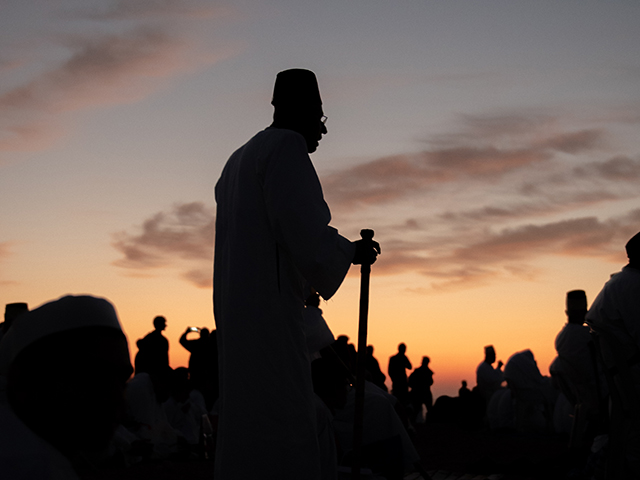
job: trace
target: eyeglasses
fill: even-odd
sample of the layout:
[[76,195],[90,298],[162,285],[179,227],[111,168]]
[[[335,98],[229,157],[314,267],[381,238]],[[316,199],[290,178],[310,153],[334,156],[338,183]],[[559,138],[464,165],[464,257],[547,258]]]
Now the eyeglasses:
[[327,120],[328,120],[328,117],[325,115],[323,115],[320,120],[323,125],[325,125]]

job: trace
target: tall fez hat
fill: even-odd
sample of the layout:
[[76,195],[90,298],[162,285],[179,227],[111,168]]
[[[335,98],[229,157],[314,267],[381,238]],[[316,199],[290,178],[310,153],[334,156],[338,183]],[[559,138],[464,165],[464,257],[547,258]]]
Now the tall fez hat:
[[16,303],[12,303],[6,304],[5,309],[5,317],[10,318],[14,318],[24,313],[29,311],[27,303],[20,302]]
[[568,291],[566,297],[566,306],[567,310],[587,310],[587,300],[585,291],[581,290]]
[[300,107],[318,106],[322,105],[317,79],[313,71],[303,69],[291,69],[282,71],[277,74],[271,104],[275,107]]
[[640,260],[640,232],[639,232],[629,240],[625,246],[626,251],[629,259]]

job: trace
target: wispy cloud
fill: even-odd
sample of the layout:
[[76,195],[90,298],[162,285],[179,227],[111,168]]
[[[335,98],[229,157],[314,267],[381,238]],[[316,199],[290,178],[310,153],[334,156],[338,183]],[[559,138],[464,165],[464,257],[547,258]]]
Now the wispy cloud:
[[423,291],[477,286],[501,279],[512,277],[532,279],[538,274],[534,260],[547,255],[599,258],[616,263],[624,262],[624,243],[640,229],[640,208],[619,216],[603,220],[593,217],[576,218],[540,224],[526,224],[494,231],[490,229],[469,231],[466,237],[452,234],[435,238],[424,235],[424,242],[419,237],[410,242],[387,239],[385,253],[376,264],[376,272],[380,274],[393,274],[411,272],[418,272],[424,275],[428,286]]
[[586,151],[590,151],[602,145],[603,137],[603,131],[598,129],[588,129],[572,132],[567,132],[547,138],[541,143],[541,147],[557,151],[571,154],[575,154]]
[[430,147],[417,152],[372,159],[347,169],[332,173],[323,179],[325,192],[332,205],[340,209],[350,209],[399,201],[417,194],[424,195],[441,185],[498,182],[513,174],[534,173],[553,169],[552,161],[563,155],[574,155],[598,152],[606,143],[607,133],[601,129],[591,128],[574,130],[562,129],[557,118],[549,115],[531,114],[530,115],[460,116],[458,130],[451,133],[434,136],[428,142]]
[[[169,20],[190,15],[201,16],[216,11],[210,6],[185,2],[144,1],[107,3],[107,10],[75,12],[76,16],[96,21],[96,26],[91,33],[62,33],[49,35],[46,45],[54,44],[69,54],[44,70],[39,69],[20,83],[3,89],[0,82],[0,151],[38,150],[46,147],[64,132],[65,116],[78,111],[138,101],[165,86],[168,78],[210,65],[226,54],[221,51],[219,55],[199,55],[188,34],[188,27]],[[18,68],[19,58],[0,64],[0,68]],[[25,63],[25,72],[29,71],[30,63]]]
[[364,217],[375,219],[374,210],[394,208],[393,223],[379,225],[375,230],[385,249],[375,268],[378,274],[420,273],[426,280],[420,291],[470,287],[515,277],[534,280],[540,272],[535,265],[538,258],[551,255],[599,258],[619,263],[624,261],[623,245],[640,227],[640,209],[622,215],[586,216],[585,211],[612,201],[640,198],[640,155],[610,154],[612,136],[608,130],[587,125],[583,127],[566,126],[557,114],[459,115],[457,129],[429,139],[427,148],[417,153],[374,159],[332,174],[323,180],[327,199],[342,221],[351,222]]
[[425,192],[432,186],[472,178],[490,180],[525,166],[543,162],[551,157],[544,151],[532,149],[512,150],[503,150],[492,147],[483,148],[457,147],[386,157],[361,164],[325,177],[324,186],[328,196],[341,207],[351,207],[385,203],[403,198],[416,192]]
[[182,276],[200,287],[209,287],[211,283],[211,270],[215,221],[215,214],[201,202],[175,204],[169,211],[156,213],[143,222],[137,233],[122,232],[115,234],[112,245],[124,256],[113,264],[137,272],[144,272],[161,267],[172,267],[183,271]]
[[[326,197],[342,228],[370,219],[384,252],[376,264],[376,273],[383,275],[417,273],[423,275],[424,283],[417,291],[430,292],[445,289],[469,288],[513,278],[534,280],[542,274],[536,260],[547,256],[596,258],[620,264],[624,261],[624,243],[640,229],[640,208],[621,214],[621,209],[600,209],[601,214],[586,213],[609,202],[640,198],[640,156],[611,153],[609,131],[587,125],[583,128],[563,128],[561,119],[554,115],[460,116],[460,130],[436,138],[420,152],[373,159],[326,175],[322,180]],[[170,227],[166,233],[164,226],[180,224],[175,214],[157,214],[145,222],[142,235],[123,234],[116,246],[126,257],[117,263],[144,271],[157,266],[176,266],[190,254],[195,262],[180,268],[184,279],[198,286],[211,286],[211,233],[196,236],[190,228],[187,241]],[[209,227],[213,231],[213,213],[208,211]]]
[[626,156],[617,156],[602,162],[593,162],[589,163],[584,166],[578,166],[573,169],[573,173],[577,176],[583,178],[601,178],[615,182],[636,182],[640,177],[640,160],[631,158]]

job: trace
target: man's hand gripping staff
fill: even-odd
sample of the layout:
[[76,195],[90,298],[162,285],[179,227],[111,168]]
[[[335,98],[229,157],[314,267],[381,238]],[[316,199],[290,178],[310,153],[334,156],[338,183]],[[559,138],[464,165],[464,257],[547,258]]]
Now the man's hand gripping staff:
[[362,229],[360,233],[362,238],[355,242],[356,248],[355,254],[352,263],[356,265],[372,265],[377,260],[377,255],[381,254],[381,249],[379,243],[373,240],[374,231],[369,229]]

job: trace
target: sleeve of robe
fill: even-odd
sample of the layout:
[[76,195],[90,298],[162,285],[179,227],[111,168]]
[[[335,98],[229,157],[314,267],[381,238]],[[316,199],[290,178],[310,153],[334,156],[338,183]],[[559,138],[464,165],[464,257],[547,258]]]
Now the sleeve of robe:
[[638,348],[640,347],[640,271],[627,266],[623,268],[622,272],[615,274],[605,285],[593,302],[586,316],[586,321],[600,327],[610,325],[623,328],[633,340]]
[[304,138],[299,134],[290,130],[280,142],[265,167],[263,181],[264,197],[269,219],[279,245],[287,249],[300,273],[325,300],[331,298],[342,282],[351,264],[355,251],[355,244],[338,234],[337,230],[329,226],[331,218],[329,209],[324,200],[321,186],[315,170],[308,155]]

